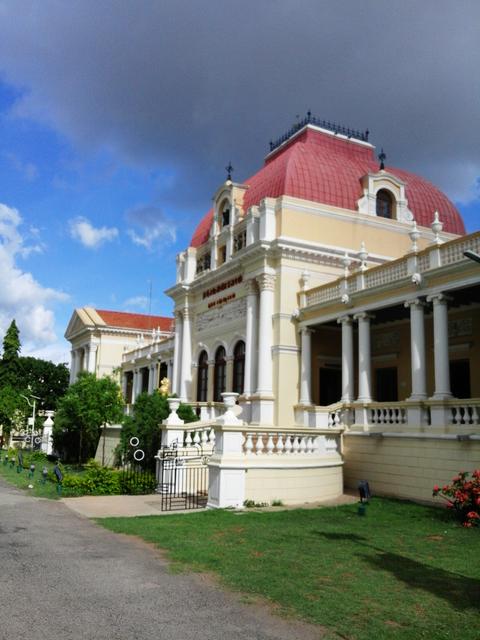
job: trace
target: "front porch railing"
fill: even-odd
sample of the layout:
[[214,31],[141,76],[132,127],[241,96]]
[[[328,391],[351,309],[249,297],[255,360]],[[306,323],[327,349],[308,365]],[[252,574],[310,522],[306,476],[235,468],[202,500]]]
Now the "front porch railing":
[[438,400],[386,402],[339,403],[327,406],[300,406],[296,408],[296,422],[300,426],[319,428],[372,431],[396,431],[422,429],[427,429],[438,432],[443,431],[447,433],[459,433],[477,432],[480,424],[480,399],[476,398],[468,399],[454,399],[447,400]]

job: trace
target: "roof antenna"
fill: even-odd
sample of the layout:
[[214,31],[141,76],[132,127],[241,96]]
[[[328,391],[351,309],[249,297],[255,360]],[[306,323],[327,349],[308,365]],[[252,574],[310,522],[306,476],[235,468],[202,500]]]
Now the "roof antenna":
[[148,315],[151,316],[151,312],[152,296],[152,280],[148,279],[150,280],[147,281],[149,285],[149,298],[148,311]]
[[378,156],[378,158],[380,161],[380,165],[379,169],[382,170],[386,169],[385,168],[384,162],[386,159],[386,155],[384,152],[383,148],[382,147],[381,152]]

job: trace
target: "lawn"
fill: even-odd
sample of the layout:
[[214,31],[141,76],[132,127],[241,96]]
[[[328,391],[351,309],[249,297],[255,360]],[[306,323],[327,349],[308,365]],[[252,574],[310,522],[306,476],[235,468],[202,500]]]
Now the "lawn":
[[480,636],[480,529],[464,529],[451,519],[445,511],[405,502],[376,498],[369,504],[366,517],[358,517],[356,505],[317,509],[270,512],[238,512],[214,510],[194,514],[132,518],[111,518],[98,520],[100,524],[113,531],[139,536],[169,551],[173,569],[215,572],[223,584],[242,593],[263,597],[280,606],[281,612],[324,626],[333,634],[353,640],[392,639],[447,639],[478,640]]
[[[42,460],[41,461],[33,460],[35,467],[33,477],[30,477],[28,468],[24,468],[19,474],[17,471],[17,463],[12,467],[10,463],[4,464],[6,451],[2,449],[0,453],[1,458],[0,463],[0,477],[18,488],[27,490],[32,495],[38,497],[50,498],[54,499],[58,498],[56,484],[48,480],[44,484],[42,481],[42,470],[45,465],[51,472],[54,466],[54,463]],[[24,466],[28,467],[30,462],[28,453],[24,453]],[[29,489],[29,484],[34,487]]]

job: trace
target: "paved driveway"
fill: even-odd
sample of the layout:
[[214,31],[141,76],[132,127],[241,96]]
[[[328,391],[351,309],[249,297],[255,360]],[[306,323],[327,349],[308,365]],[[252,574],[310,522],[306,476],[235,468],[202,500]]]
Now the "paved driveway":
[[0,638],[20,640],[164,640],[273,640],[308,640],[321,637],[320,629],[308,625],[290,623],[270,614],[264,607],[242,605],[236,595],[224,592],[199,575],[171,575],[161,555],[144,544],[109,532],[70,510],[59,502],[32,498],[0,481]]

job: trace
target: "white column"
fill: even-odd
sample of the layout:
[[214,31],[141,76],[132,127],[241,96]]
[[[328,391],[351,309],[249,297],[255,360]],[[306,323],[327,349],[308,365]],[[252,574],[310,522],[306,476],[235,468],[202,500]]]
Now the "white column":
[[87,371],[91,373],[96,373],[96,356],[98,345],[94,343],[90,343],[88,350],[88,358],[86,366]]
[[336,321],[342,325],[342,402],[351,403],[354,398],[354,364],[353,341],[353,326],[352,317],[347,315],[342,317]]
[[425,342],[424,319],[424,302],[418,298],[405,302],[405,307],[410,308],[410,328],[411,350],[411,373],[412,383],[411,394],[408,400],[423,400],[427,398],[426,379],[426,361]]
[[184,307],[183,312],[182,350],[181,365],[179,396],[182,401],[185,401],[189,400],[189,395],[192,372],[191,371],[192,359],[191,336],[191,322],[190,311],[188,307]]
[[170,382],[170,392],[172,392],[173,378],[173,362],[172,360],[168,360],[167,365],[167,377]]
[[156,375],[156,366],[155,364],[151,364],[148,369],[149,373],[148,384],[148,394],[152,394],[155,389]]
[[70,378],[70,384],[72,384],[76,381],[78,363],[79,357],[78,350],[72,349],[71,352]]
[[139,371],[138,369],[134,369],[133,373],[132,388],[132,393],[131,404],[134,404],[138,393],[139,378],[140,376]]
[[312,330],[306,327],[301,329],[301,368],[300,391],[300,398],[299,403],[302,405],[307,405],[311,404],[311,338]]
[[272,318],[274,307],[274,297],[275,275],[263,274],[256,279],[260,290],[259,329],[258,339],[257,386],[257,394],[272,395],[272,347],[273,335]]
[[256,378],[255,374],[257,365],[256,363],[257,357],[257,327],[258,301],[257,286],[254,279],[249,279],[245,284],[247,291],[246,301],[247,305],[246,314],[246,341],[245,366],[244,395],[248,397],[253,393],[256,388]]
[[180,372],[182,357],[181,351],[182,349],[183,319],[181,312],[175,311],[175,324],[174,347],[173,372],[172,377],[172,386],[171,393],[179,395],[181,370]]
[[437,294],[426,299],[433,302],[434,353],[435,387],[433,399],[447,399],[452,397],[450,382],[448,339],[448,298],[443,294]]
[[372,316],[367,313],[360,313],[353,316],[358,322],[358,360],[359,378],[358,391],[358,401],[363,402],[369,402],[372,400],[371,393],[371,356],[370,333],[370,320]]

